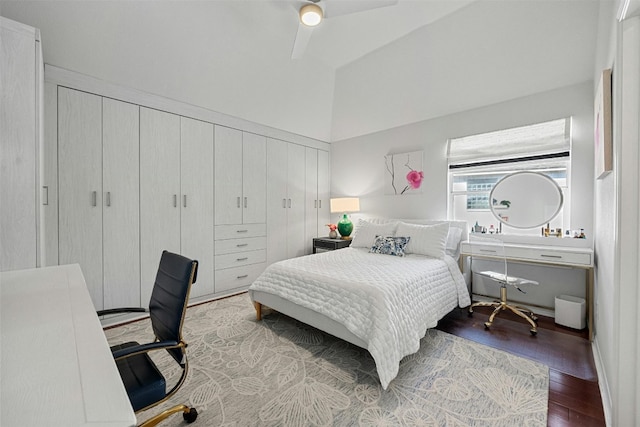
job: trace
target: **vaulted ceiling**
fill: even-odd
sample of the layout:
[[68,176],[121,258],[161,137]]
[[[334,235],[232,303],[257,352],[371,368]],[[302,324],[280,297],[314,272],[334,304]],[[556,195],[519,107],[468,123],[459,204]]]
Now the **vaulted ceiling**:
[[[301,0],[123,1],[4,1],[0,1],[0,15],[40,28],[45,59],[47,63],[120,84],[325,141],[334,141],[590,80],[593,72],[599,5],[599,0],[399,0],[396,5],[343,16],[330,17],[314,30],[303,57],[292,61],[290,56],[298,25],[297,13]],[[361,0],[324,0],[329,3]]]

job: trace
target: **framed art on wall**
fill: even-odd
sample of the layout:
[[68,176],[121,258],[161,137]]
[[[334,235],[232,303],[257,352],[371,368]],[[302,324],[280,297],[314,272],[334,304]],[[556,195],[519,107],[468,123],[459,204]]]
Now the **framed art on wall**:
[[611,83],[612,69],[607,69],[602,72],[597,91],[594,106],[594,137],[595,159],[595,175],[598,180],[607,175],[612,169],[612,156],[613,152],[612,143],[612,116]]
[[386,172],[385,177],[385,194],[390,195],[403,195],[422,192],[421,185],[424,177],[423,170],[423,151],[415,151],[406,153],[390,154],[384,156]]

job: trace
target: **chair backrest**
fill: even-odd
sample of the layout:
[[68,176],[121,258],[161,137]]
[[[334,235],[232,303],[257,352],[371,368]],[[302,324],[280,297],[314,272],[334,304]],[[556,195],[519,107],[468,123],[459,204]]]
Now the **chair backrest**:
[[[472,271],[478,271],[473,269],[474,255],[478,261],[488,258],[492,260],[490,270],[497,272],[495,273],[503,274],[508,278],[508,265],[505,254],[504,241],[491,235],[476,233],[470,233],[469,238],[472,260]],[[488,269],[483,267],[483,271]]]
[[[198,261],[193,260],[167,251],[163,251],[150,300],[149,307],[150,316],[153,332],[159,341],[167,340],[180,342],[182,338],[182,328],[191,286],[196,281]],[[183,348],[175,348],[167,350],[178,363],[182,363],[183,355]]]

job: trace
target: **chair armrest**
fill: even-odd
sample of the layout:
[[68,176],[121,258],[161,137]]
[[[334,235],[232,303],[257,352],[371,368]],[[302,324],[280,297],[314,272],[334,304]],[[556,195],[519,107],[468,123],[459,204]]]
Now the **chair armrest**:
[[128,307],[126,308],[118,308],[101,310],[97,311],[97,315],[99,316],[124,313],[138,312],[143,313],[148,311],[148,310],[138,307]]
[[145,344],[134,345],[129,347],[122,348],[112,352],[112,354],[115,360],[131,356],[137,354],[143,353],[147,353],[154,350],[173,348],[179,347],[181,343],[174,341],[164,341],[160,342],[156,342]]

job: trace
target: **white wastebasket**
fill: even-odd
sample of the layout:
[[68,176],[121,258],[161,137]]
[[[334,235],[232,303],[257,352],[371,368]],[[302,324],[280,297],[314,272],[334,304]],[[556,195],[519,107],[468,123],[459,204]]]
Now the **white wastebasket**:
[[555,298],[555,323],[572,328],[580,330],[586,328],[586,303],[585,299],[577,297],[565,295],[561,295]]

